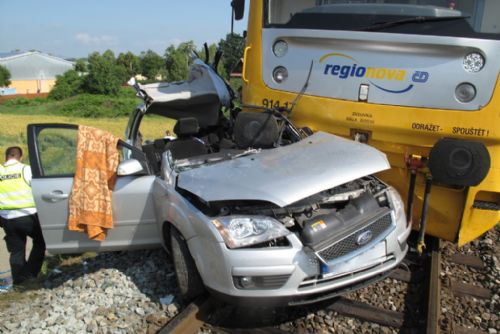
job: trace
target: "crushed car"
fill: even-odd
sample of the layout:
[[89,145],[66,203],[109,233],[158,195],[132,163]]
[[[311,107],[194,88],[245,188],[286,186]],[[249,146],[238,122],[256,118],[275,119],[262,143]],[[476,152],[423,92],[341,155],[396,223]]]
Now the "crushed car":
[[[54,253],[125,250],[163,245],[171,256],[182,296],[189,301],[206,290],[231,303],[282,304],[294,305],[315,302],[342,294],[380,279],[401,262],[408,249],[406,241],[411,229],[405,217],[403,203],[396,190],[373,175],[390,167],[385,155],[370,146],[329,134],[296,127],[287,117],[291,110],[256,108],[234,109],[232,90],[214,69],[218,66],[198,59],[191,65],[189,79],[181,82],[140,85],[131,80],[143,102],[132,114],[126,130],[126,140],[119,143],[122,153],[112,200],[114,225],[104,241],[89,240],[85,234],[67,230],[68,198],[72,184],[77,126],[66,124],[29,124],[28,143],[33,175],[32,187],[48,251]],[[144,138],[146,123],[162,129],[156,138]],[[169,119],[175,120],[174,136],[164,133],[169,127]]]

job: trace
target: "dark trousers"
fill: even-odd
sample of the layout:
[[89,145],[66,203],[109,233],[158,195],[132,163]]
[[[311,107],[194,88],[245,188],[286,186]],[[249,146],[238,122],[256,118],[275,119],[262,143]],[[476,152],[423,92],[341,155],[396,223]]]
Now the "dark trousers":
[[[5,238],[7,248],[10,254],[10,263],[12,276],[14,284],[19,284],[29,278],[36,277],[39,273],[44,260],[45,252],[45,244],[37,214],[11,219],[2,219],[2,224],[6,235]],[[27,262],[26,260],[26,240],[27,236],[31,237],[33,241],[33,246]]]

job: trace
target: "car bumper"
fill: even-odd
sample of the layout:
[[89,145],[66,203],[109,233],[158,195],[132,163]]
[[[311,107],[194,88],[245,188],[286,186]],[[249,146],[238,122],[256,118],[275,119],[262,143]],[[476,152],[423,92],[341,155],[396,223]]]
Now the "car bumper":
[[[194,258],[206,287],[214,294],[232,303],[277,304],[305,304],[333,297],[361,287],[383,278],[387,273],[401,262],[408,250],[406,242],[412,228],[401,221],[397,223],[392,231],[382,239],[358,252],[342,257],[342,262],[337,261],[326,268],[312,250],[304,247],[297,236],[293,234],[288,235],[289,246],[283,247],[228,249],[224,243],[216,243],[193,238],[188,241],[192,254],[200,254]],[[256,286],[244,288],[239,284],[242,278],[256,282]]]

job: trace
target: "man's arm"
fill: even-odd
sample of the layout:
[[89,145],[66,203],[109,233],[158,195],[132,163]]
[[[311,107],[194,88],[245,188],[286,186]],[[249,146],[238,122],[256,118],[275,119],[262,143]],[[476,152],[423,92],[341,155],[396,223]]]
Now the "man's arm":
[[23,177],[26,183],[31,186],[32,174],[31,167],[29,165],[25,165],[23,169]]

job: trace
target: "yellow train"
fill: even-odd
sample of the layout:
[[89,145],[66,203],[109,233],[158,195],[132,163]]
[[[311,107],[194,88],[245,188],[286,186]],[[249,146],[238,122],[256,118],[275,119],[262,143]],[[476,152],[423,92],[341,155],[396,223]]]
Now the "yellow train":
[[[423,215],[427,220],[427,233],[462,245],[476,238],[500,222],[500,28],[496,14],[500,12],[500,2],[493,0],[446,1],[440,0],[295,0],[250,0],[243,73],[243,105],[292,108],[291,118],[299,125],[330,132],[365,142],[385,152],[393,168],[378,176],[397,188],[403,197],[414,198],[413,203],[407,203],[415,229],[419,227]],[[240,15],[244,1],[233,1],[233,6]],[[427,192],[428,210],[423,209]],[[415,177],[414,190],[411,183],[412,173]]]

